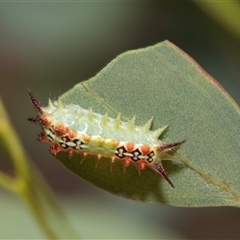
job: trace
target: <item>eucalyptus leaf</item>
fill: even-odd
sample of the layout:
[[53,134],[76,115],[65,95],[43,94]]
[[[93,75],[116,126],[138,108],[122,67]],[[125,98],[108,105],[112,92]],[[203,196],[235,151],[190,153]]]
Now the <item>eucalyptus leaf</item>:
[[109,169],[111,165],[110,159],[98,159],[89,155],[81,165],[82,155],[76,154],[69,160],[67,153],[61,152],[56,157],[71,171],[92,184],[116,195],[148,203],[163,204],[188,207],[215,206],[240,206],[240,112],[238,106],[217,82],[210,76],[193,60],[185,53],[170,42],[166,41],[150,47],[133,51],[129,51],[119,56],[106,66],[99,74],[87,81],[82,82],[60,97],[65,104],[77,104],[86,109],[91,108],[96,112],[103,114],[107,112],[112,117],[116,117],[118,113],[122,113],[124,122],[136,115],[136,125],[142,125],[154,115],[152,130],[169,124],[168,130],[161,137],[163,142],[174,142],[188,139],[175,153],[179,161],[164,161],[163,164],[165,169],[175,186],[175,190],[165,180],[148,168],[139,175],[134,166],[130,165],[123,175],[123,164],[119,161],[113,164],[112,173]]

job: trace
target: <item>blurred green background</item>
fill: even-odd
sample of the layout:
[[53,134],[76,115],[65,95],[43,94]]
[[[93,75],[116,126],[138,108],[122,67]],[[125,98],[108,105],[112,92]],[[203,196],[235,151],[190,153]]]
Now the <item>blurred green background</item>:
[[[121,239],[151,239],[240,239],[239,223],[240,219],[240,213],[238,209],[230,208],[214,208],[192,209],[150,205],[118,198],[100,190],[78,178],[71,173],[50,155],[47,144],[39,144],[34,140],[39,130],[36,126],[27,122],[26,118],[33,115],[33,109],[28,97],[27,90],[29,86],[41,102],[46,104],[49,97],[55,99],[81,81],[89,79],[97,73],[108,63],[119,54],[129,50],[145,47],[167,39],[182,49],[194,59],[228,91],[239,105],[240,102],[240,24],[233,26],[238,19],[233,17],[236,12],[240,14],[240,2],[206,4],[178,1],[180,2],[69,2],[10,2],[0,3],[0,95],[3,100],[12,121],[27,151],[39,168],[56,194],[72,223],[84,238]],[[13,195],[0,189],[0,239],[35,239],[44,237],[26,206]],[[11,173],[11,168],[8,164],[8,159],[0,151],[0,168]]]

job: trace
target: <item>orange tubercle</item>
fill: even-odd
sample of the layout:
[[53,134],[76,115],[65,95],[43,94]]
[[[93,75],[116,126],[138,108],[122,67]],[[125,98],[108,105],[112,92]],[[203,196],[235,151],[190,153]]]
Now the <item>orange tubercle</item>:
[[68,135],[70,139],[75,139],[77,136],[76,132],[72,130],[68,129]]
[[124,158],[124,164],[125,166],[129,166],[132,160],[130,159],[132,158]]
[[43,133],[42,132],[39,136],[38,140],[41,142],[48,142],[48,140],[45,134]]
[[56,154],[62,150],[60,146],[58,145],[60,144],[54,143],[51,145],[51,153],[56,156]]
[[42,114],[41,116],[41,120],[42,120],[44,126],[49,126],[50,125],[52,121],[52,117],[50,115],[46,114]]
[[54,128],[55,133],[59,136],[62,136],[66,134],[68,130],[68,129],[64,124],[60,123],[61,124],[57,124]]
[[151,148],[149,145],[145,144],[146,145],[142,145],[140,148],[143,155],[146,155],[150,152]]
[[141,170],[144,170],[146,168],[147,164],[148,163],[142,161],[138,163],[139,166]]
[[85,142],[89,142],[91,140],[91,136],[87,135],[85,135],[84,137],[83,135],[83,139]]
[[118,147],[120,143],[121,142],[117,139],[113,141],[114,146],[117,147]]
[[132,152],[134,150],[135,146],[133,142],[130,142],[126,143],[126,149],[128,152]]
[[99,138],[98,143],[99,141],[99,145],[103,145],[105,141],[105,138]]
[[69,149],[68,151],[69,157],[72,157],[74,153],[74,150],[73,149]]
[[112,156],[111,158],[111,162],[114,163],[116,161],[117,157],[116,156]]

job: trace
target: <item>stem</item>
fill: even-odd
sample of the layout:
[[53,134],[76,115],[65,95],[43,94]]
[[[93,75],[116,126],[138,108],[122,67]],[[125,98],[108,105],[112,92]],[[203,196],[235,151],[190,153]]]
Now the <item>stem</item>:
[[[78,235],[75,230],[69,223],[69,221],[64,213],[60,207],[56,202],[53,193],[38,170],[35,166],[31,167],[33,175],[31,184],[32,188],[32,195],[38,195],[39,204],[38,205],[39,209],[41,205],[41,210],[40,210],[47,220],[48,220],[49,224],[55,225],[59,232],[67,238],[76,239],[80,239]],[[49,214],[48,207],[51,211],[51,215]]]
[[12,126],[2,103],[0,98],[0,136],[10,158],[13,164],[16,171],[16,177],[20,177],[21,176],[25,178],[23,179],[28,179],[29,177],[29,167],[26,159],[27,159],[26,155],[20,142]]
[[8,175],[0,171],[0,186],[1,186],[8,190],[13,192],[17,192],[18,190],[17,186],[15,185],[17,185],[15,179],[12,178]]
[[[12,177],[0,171],[0,185],[13,192],[18,193],[27,204],[35,217],[36,220],[46,235],[50,239],[57,239],[64,234],[64,238],[78,238],[76,232],[69,223],[60,207],[57,203],[52,192],[35,166],[31,163],[23,149],[23,148],[9,120],[0,98],[0,137],[4,146],[13,164],[16,176]],[[58,220],[58,224],[54,223]]]
[[37,220],[42,229],[45,233],[46,236],[50,239],[58,239],[58,237],[54,230],[52,228],[50,224],[49,226],[49,223],[41,210],[41,208],[39,208],[39,201],[37,197],[33,195],[31,190],[29,189],[27,189],[31,191],[25,191],[24,194],[21,195],[23,199],[29,207],[31,211]]

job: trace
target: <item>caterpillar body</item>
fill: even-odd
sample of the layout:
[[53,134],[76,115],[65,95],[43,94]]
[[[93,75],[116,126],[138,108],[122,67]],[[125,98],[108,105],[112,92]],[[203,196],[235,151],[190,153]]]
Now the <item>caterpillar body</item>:
[[27,118],[31,122],[41,125],[42,130],[38,137],[41,142],[48,142],[51,147],[51,153],[55,156],[58,152],[67,151],[70,156],[76,153],[80,153],[84,156],[88,155],[95,155],[99,160],[103,156],[111,159],[112,162],[120,159],[126,167],[131,163],[137,164],[140,170],[144,170],[147,166],[159,174],[173,187],[174,186],[164,169],[161,162],[164,160],[172,159],[168,152],[184,143],[186,140],[172,143],[164,143],[158,139],[161,134],[168,126],[155,130],[150,130],[152,122],[152,117],[144,126],[135,126],[135,117],[128,122],[122,121],[119,113],[115,119],[108,117],[107,113],[103,115],[81,108],[80,106],[71,104],[66,106],[59,100],[53,102],[49,99],[49,104],[46,108],[41,105],[29,89],[29,95],[32,103],[37,113],[36,117]]

